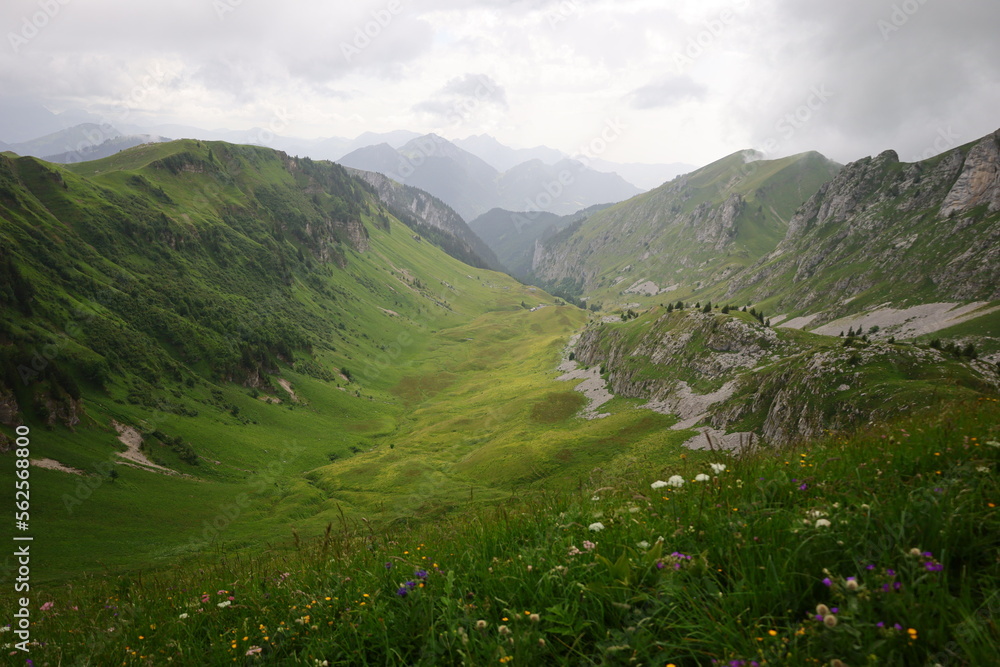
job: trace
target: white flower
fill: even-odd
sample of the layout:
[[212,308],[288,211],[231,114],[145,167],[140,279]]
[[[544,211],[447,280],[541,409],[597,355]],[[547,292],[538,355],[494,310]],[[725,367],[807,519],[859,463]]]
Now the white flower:
[[829,527],[831,524],[829,520],[825,519],[818,519],[815,523],[816,528],[823,527]]
[[709,481],[710,479],[709,475],[704,474],[700,474],[696,476],[694,481],[701,482]]
[[990,471],[989,467],[985,466],[977,466],[977,471],[981,473],[989,473]]
[[595,502],[600,500],[600,497],[596,495],[595,495],[593,496],[592,496],[591,500]]
[[650,545],[649,542],[644,540],[645,541],[638,542],[637,547],[644,550],[648,549]]
[[726,465],[724,464],[712,463],[714,464],[710,464],[710,468],[712,469],[713,473],[718,474],[722,473],[726,469]]
[[221,608],[225,608],[231,605],[232,603],[231,601],[227,600],[217,604],[217,607]]
[[183,613],[179,615],[179,619],[185,619],[189,617],[188,613]]
[[657,480],[651,484],[651,489],[658,489],[670,486],[667,482],[661,480]]
[[605,526],[600,522],[596,522],[589,525],[589,530],[594,532],[598,532],[605,529]]
[[684,478],[679,475],[675,475],[670,477],[667,481],[667,485],[672,487],[679,488],[683,486],[685,482]]

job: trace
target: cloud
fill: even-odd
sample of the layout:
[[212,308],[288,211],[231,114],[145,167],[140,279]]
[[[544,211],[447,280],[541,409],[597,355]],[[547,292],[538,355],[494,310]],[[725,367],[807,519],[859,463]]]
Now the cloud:
[[646,85],[631,92],[628,97],[631,107],[640,110],[660,108],[686,101],[703,99],[707,91],[707,87],[696,82],[688,76],[680,75],[655,83]]
[[435,124],[462,124],[470,121],[486,112],[493,111],[505,111],[509,109],[506,92],[503,86],[486,74],[467,73],[450,80],[430,98],[413,106],[413,111],[429,116]]

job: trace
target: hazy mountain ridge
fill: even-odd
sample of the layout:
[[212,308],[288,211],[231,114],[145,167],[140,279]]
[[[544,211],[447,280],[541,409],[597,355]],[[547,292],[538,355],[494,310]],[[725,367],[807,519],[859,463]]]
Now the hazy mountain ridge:
[[584,219],[610,206],[610,204],[598,204],[570,215],[562,216],[547,212],[527,211],[513,211],[497,208],[481,215],[469,223],[470,228],[494,250],[502,263],[517,278],[530,281],[532,260],[536,241],[554,233],[577,221]]
[[386,144],[358,149],[337,161],[346,166],[382,173],[399,182],[422,189],[439,198],[453,208],[466,220],[471,220],[494,208],[545,211],[563,215],[572,213],[592,205],[625,199],[641,191],[615,174],[604,174],[588,169],[580,162],[565,160],[551,166],[540,160],[533,160],[501,173],[483,160],[436,135],[427,135],[410,142],[397,150]]

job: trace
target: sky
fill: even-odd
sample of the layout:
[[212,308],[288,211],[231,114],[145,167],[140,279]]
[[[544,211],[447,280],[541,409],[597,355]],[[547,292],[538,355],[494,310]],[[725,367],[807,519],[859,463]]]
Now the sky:
[[[297,0],[4,0],[0,9],[0,100],[40,103],[51,112],[84,111],[110,125],[148,127],[169,123],[235,131],[256,127],[287,137],[354,137],[362,133],[405,129],[454,139],[486,133],[517,149],[546,144],[567,153],[624,162],[705,164],[738,150],[753,147],[774,158],[813,149],[844,163],[893,148],[906,162],[925,158],[1000,129],[1000,3],[995,0],[529,0]],[[0,140],[11,142],[0,115]]]

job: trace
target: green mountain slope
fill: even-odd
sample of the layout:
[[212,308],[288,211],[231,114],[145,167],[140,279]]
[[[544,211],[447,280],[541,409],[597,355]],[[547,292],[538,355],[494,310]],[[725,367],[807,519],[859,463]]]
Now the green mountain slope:
[[726,299],[766,303],[770,312],[816,315],[814,325],[885,303],[909,305],[939,301],[990,301],[1000,299],[1000,177],[1000,132],[920,163],[901,163],[893,150],[851,164],[803,205],[789,225],[788,236],[774,252],[732,280],[725,291]]
[[[217,539],[256,542],[288,534],[289,522],[336,512],[335,502],[325,504],[303,474],[366,451],[398,420],[405,406],[386,389],[395,386],[438,333],[498,310],[526,312],[520,303],[552,305],[551,297],[500,274],[470,268],[423,240],[388,213],[367,186],[335,165],[295,159],[268,149],[208,142],[184,141],[138,147],[99,161],[64,168],[31,158],[0,157],[0,424],[0,449],[10,449],[16,424],[27,424],[33,432],[33,511],[45,519],[37,530],[54,547],[44,558],[48,575],[103,563],[114,568],[203,549]],[[125,439],[142,437],[128,460],[120,457],[119,427]],[[53,461],[81,474],[46,469]],[[7,484],[14,467],[5,465],[1,475]],[[232,504],[246,493],[253,502]],[[553,323],[568,331],[576,324]]]
[[531,266],[537,240],[546,238],[571,224],[582,220],[610,206],[606,204],[599,204],[570,215],[562,216],[542,211],[510,211],[500,208],[490,210],[469,223],[470,228],[495,252],[502,263],[514,276],[524,279],[531,279]]
[[682,297],[710,284],[718,283],[772,251],[785,236],[789,220],[800,204],[837,173],[839,166],[816,153],[807,153],[778,160],[757,160],[754,153],[739,152],[591,217],[578,228],[538,245],[533,261],[533,273],[546,285],[562,284],[567,280],[576,284],[578,292],[602,300],[636,300],[641,303],[664,292],[676,292]]

